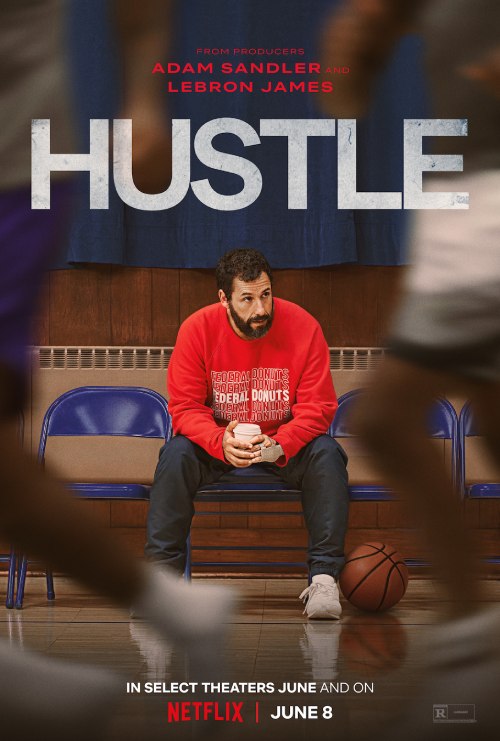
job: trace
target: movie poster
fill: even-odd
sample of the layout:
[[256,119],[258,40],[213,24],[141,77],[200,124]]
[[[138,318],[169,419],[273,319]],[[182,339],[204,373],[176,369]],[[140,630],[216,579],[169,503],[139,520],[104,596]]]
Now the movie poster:
[[[433,119],[423,67],[421,38],[415,33],[402,33],[374,85],[373,98],[360,117],[333,116],[335,97],[348,98],[350,84],[359,86],[359,69],[327,42],[327,33],[340,0],[207,0],[143,0],[142,4],[117,0],[74,0],[65,5],[63,56],[52,62],[69,96],[50,118],[31,114],[28,94],[21,95],[25,115],[32,119],[31,207],[48,211],[54,206],[59,178],[76,173],[77,207],[58,267],[99,264],[162,268],[212,269],[221,255],[233,247],[255,247],[264,253],[274,269],[303,269],[345,264],[392,266],[406,263],[406,211],[464,207],[464,193],[423,192],[422,173],[433,168],[461,171],[460,155],[445,161],[428,156],[430,137],[451,137],[457,153],[468,127],[460,110],[446,119]],[[177,645],[155,635],[142,621],[131,621],[127,647],[109,662],[123,680],[122,695],[108,737],[136,740],[205,738],[284,739],[360,738],[383,727],[399,700],[398,673],[404,666],[408,642],[403,619],[404,605],[382,617],[347,611],[346,621],[307,621],[292,580],[282,579],[267,596],[255,581],[225,645],[205,665],[191,665]],[[59,12],[57,3],[38,1],[39,22],[48,34],[46,9]],[[21,185],[12,174],[5,187]],[[69,128],[66,101],[75,124]],[[9,172],[16,172],[14,154]]]

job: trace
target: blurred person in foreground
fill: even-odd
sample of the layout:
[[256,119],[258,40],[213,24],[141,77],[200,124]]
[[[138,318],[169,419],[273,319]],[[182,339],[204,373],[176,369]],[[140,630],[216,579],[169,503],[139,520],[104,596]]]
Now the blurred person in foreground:
[[[25,403],[29,364],[27,351],[43,276],[65,234],[71,211],[72,182],[54,177],[51,210],[33,211],[30,206],[30,127],[32,118],[51,118],[54,151],[70,152],[72,131],[63,37],[65,4],[56,0],[8,0],[0,6],[0,60],[2,71],[0,90],[0,531],[21,552],[33,555],[79,579],[91,589],[109,597],[126,608],[133,604],[157,629],[203,663],[211,647],[218,647],[225,632],[223,623],[231,614],[232,596],[226,589],[187,585],[152,568],[141,565],[108,534],[100,533],[93,519],[77,507],[70,494],[19,448],[17,426]],[[0,643],[0,712],[3,732],[13,738],[60,739],[99,739],[124,683],[110,673],[13,650]],[[155,28],[168,28],[167,2],[152,0],[139,4],[121,0],[115,4],[116,22],[124,53],[124,109],[129,117],[139,111],[138,129],[141,140],[134,163],[136,182],[145,189],[161,189],[158,172],[164,172],[171,142],[166,121],[162,119],[147,78],[141,80],[137,70],[147,64],[146,51],[153,58],[163,50],[164,34],[157,35]]]
[[[388,355],[358,411],[360,431],[391,487],[406,494],[431,546],[433,557],[448,594],[449,614],[427,647],[429,672],[424,682],[427,690],[415,702],[414,714],[409,713],[398,737],[411,738],[492,738],[495,732],[498,679],[500,672],[500,609],[482,609],[477,550],[461,517],[460,498],[444,468],[443,461],[426,436],[426,417],[433,400],[444,389],[466,394],[472,400],[479,427],[496,462],[500,461],[500,2],[490,0],[350,0],[327,22],[324,38],[323,60],[350,66],[351,74],[337,84],[335,94],[322,101],[329,115],[352,119],[366,112],[373,84],[401,35],[411,29],[422,33],[434,117],[469,119],[469,136],[450,139],[435,137],[431,152],[464,154],[464,174],[431,174],[428,186],[433,190],[471,193],[469,210],[423,210],[416,212],[411,233],[410,266],[406,274],[402,298],[389,332]],[[476,703],[477,726],[432,724],[432,703]]]

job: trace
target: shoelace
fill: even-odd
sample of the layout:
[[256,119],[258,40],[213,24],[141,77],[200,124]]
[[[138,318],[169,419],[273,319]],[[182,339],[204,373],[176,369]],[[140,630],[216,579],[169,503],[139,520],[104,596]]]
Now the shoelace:
[[[328,592],[334,589],[333,585],[327,585],[320,583],[315,582],[310,585],[300,594],[299,598],[306,604],[308,600],[316,591],[329,593]],[[306,614],[306,609],[304,609],[303,614]]]

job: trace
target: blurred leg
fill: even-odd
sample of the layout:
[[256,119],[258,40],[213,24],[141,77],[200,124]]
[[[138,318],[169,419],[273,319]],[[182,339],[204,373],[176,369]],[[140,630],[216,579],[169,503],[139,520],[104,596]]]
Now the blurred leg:
[[443,463],[442,457],[427,436],[426,419],[429,408],[450,379],[444,376],[395,358],[389,358],[374,380],[370,390],[358,408],[358,427],[380,470],[390,487],[407,497],[415,518],[415,524],[421,526],[428,541],[436,567],[448,590],[453,614],[470,611],[479,597],[477,579],[477,557],[472,539],[462,520],[459,496]]
[[31,340],[33,317],[37,308],[44,270],[48,268],[66,231],[72,204],[72,184],[59,183],[53,186],[51,210],[31,211],[29,187],[3,193],[0,198],[0,240],[2,244],[0,271],[0,527],[3,533],[20,551],[43,559],[54,566],[70,573],[93,589],[106,594],[121,604],[128,605],[139,590],[142,577],[140,567],[125,549],[97,527],[95,521],[77,504],[63,487],[43,472],[39,466],[20,449],[16,424],[25,401],[25,381],[28,371],[26,348]]

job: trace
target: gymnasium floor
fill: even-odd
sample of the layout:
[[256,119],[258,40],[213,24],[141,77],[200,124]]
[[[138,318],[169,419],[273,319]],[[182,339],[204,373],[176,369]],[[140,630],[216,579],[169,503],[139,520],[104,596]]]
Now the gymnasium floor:
[[[224,581],[239,590],[242,596],[240,613],[231,626],[229,643],[224,652],[225,669],[217,681],[274,683],[274,694],[234,694],[214,696],[189,693],[179,696],[145,693],[146,682],[177,682],[189,680],[187,659],[183,654],[154,635],[142,621],[131,621],[126,612],[113,608],[105,600],[88,593],[67,578],[56,578],[56,601],[50,604],[46,602],[43,578],[29,577],[23,611],[0,609],[0,636],[21,649],[31,648],[51,656],[116,669],[123,677],[123,695],[104,738],[108,741],[152,741],[158,739],[224,738],[253,739],[349,739],[371,730],[373,738],[377,738],[376,728],[393,715],[402,697],[413,690],[423,656],[417,647],[431,632],[445,605],[439,586],[429,579],[411,579],[405,599],[389,612],[374,615],[362,613],[345,603],[342,622],[306,622],[297,597],[306,584],[303,579],[233,579]],[[167,702],[201,700],[218,700],[222,708],[226,701],[244,702],[243,723],[216,723],[214,735],[207,734],[212,725],[202,722],[167,722]],[[270,720],[278,706],[317,706],[320,717],[331,706],[333,718],[301,720]],[[316,682],[316,692],[277,692],[283,683],[307,683]],[[500,601],[500,580],[485,581],[485,602]],[[126,682],[141,683],[141,693],[126,693]],[[255,724],[255,701],[259,702],[259,724]],[[318,692],[324,682],[331,691]],[[0,583],[5,595],[5,580],[2,576]],[[402,684],[401,671],[407,676]]]

